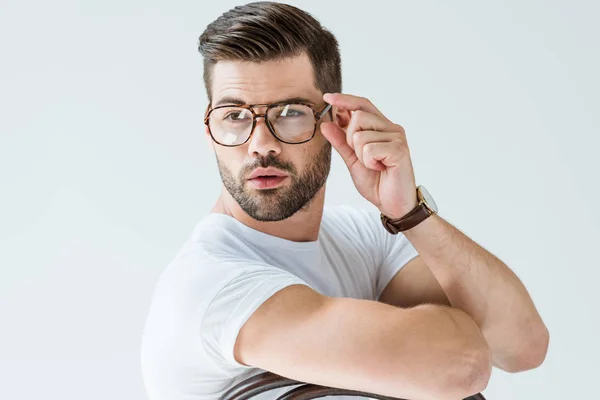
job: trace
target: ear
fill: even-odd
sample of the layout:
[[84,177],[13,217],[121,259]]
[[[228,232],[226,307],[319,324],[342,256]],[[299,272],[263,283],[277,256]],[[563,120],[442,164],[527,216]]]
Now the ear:
[[204,120],[206,117],[212,103],[210,98],[206,109],[204,113],[204,116],[202,120],[202,123],[204,127],[206,136],[207,136],[207,139],[211,140],[210,133],[208,125],[204,122]]
[[207,107],[205,111],[204,116],[202,123],[204,127],[205,131],[205,139],[206,139],[208,144],[211,145],[213,144],[208,125],[205,123],[204,122],[204,118],[206,118],[206,116],[210,107],[211,103],[212,105],[210,98]]
[[207,125],[204,125],[205,131],[205,138],[207,142],[207,145],[213,149],[214,151],[214,144]]
[[333,122],[334,122],[341,128],[345,131],[348,126],[350,122],[351,116],[351,111],[342,107],[338,107],[334,106],[335,107],[332,107],[334,119]]

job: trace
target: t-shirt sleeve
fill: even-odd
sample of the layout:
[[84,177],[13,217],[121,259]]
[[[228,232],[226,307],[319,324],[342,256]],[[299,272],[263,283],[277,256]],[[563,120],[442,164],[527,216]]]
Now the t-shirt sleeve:
[[365,211],[369,217],[370,227],[374,230],[375,244],[378,247],[380,263],[377,270],[376,291],[376,300],[378,300],[385,288],[398,272],[410,261],[414,258],[419,255],[416,249],[401,231],[397,234],[393,235],[386,231],[380,220],[380,214],[378,210],[369,210]]
[[410,241],[400,232],[395,235],[388,233],[382,225],[381,228],[384,232],[382,263],[379,269],[379,273],[377,281],[377,301],[388,284],[401,269],[410,261],[419,255],[417,251]]
[[268,299],[277,292],[288,286],[299,284],[310,286],[304,281],[291,273],[268,264],[254,261],[240,260],[235,268],[238,273],[221,288],[211,300],[203,316],[200,335],[202,343],[209,356],[218,364],[225,368],[251,368],[238,362],[234,357],[234,346],[240,329],[253,313]]

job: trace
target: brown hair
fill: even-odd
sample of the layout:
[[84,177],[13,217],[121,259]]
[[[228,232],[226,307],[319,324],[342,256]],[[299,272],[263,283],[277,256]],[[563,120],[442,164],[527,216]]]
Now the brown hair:
[[198,50],[204,58],[204,82],[209,101],[212,101],[211,82],[211,75],[214,65],[221,60],[260,62],[264,61],[279,60],[300,55],[302,52],[306,52],[313,66],[315,87],[324,92],[342,92],[341,71],[341,59],[337,40],[332,33],[327,30],[313,17],[308,13],[291,5],[265,1],[261,1],[238,6],[223,14],[209,25],[199,38]]

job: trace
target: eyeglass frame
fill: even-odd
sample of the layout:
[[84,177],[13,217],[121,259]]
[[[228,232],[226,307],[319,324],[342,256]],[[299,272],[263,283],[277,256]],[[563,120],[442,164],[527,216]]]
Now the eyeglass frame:
[[[204,123],[208,127],[209,133],[213,141],[221,146],[230,147],[236,147],[247,143],[253,135],[255,129],[257,118],[263,117],[270,133],[279,141],[288,144],[302,144],[308,142],[314,138],[319,120],[321,120],[332,107],[333,106],[325,101],[325,106],[322,111],[317,111],[311,104],[303,102],[294,102],[290,103],[284,102],[278,102],[280,103],[244,105],[234,105],[236,104],[223,105],[212,108],[210,104],[209,104],[205,113]],[[278,137],[267,116],[269,110],[281,105],[303,105],[309,107],[313,112],[315,120],[313,132],[309,138],[300,142],[287,142]],[[232,145],[223,144],[216,140],[212,133],[209,122],[210,114],[215,110],[226,107],[234,107],[248,109],[252,114],[253,118],[251,130],[247,138],[244,142],[238,144]],[[263,114],[257,114],[252,107],[264,106],[268,107]]]

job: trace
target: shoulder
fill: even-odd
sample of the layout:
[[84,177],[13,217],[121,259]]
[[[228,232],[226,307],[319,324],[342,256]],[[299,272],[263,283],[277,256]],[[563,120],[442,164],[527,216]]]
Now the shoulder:
[[376,209],[358,206],[342,205],[336,205],[334,206],[326,206],[324,210],[323,221],[323,225],[338,232],[345,232],[353,238],[367,239],[371,240],[380,239],[384,229],[380,221],[379,213]]
[[217,215],[209,214],[196,224],[191,233],[160,274],[155,284],[153,299],[153,303],[159,303],[163,306],[176,307],[180,310],[188,306],[192,308],[197,307],[210,299],[211,295],[231,280],[254,266],[244,254],[243,246],[236,245],[242,237],[228,226],[227,219]]
[[280,275],[284,272],[280,266],[273,265],[259,255],[256,243],[263,236],[254,236],[260,232],[253,232],[229,216],[221,214],[209,214],[197,223],[189,237],[170,262],[159,278],[157,285],[157,290],[167,293],[173,293],[169,301],[180,299],[187,302],[191,302],[191,306],[195,306],[208,300],[221,289],[232,281],[242,278],[275,275]]
[[371,209],[365,207],[359,206],[354,206],[343,204],[338,205],[331,205],[333,206],[326,205],[324,208],[323,219],[326,220],[340,221],[351,222],[360,224],[364,222],[364,218],[371,216],[376,212]]

